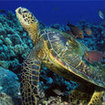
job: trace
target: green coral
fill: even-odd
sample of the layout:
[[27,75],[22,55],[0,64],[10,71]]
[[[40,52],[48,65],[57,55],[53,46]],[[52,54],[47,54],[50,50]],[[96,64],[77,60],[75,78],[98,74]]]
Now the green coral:
[[9,68],[9,64],[8,61],[2,60],[0,60],[0,66],[2,66],[4,68],[8,69]]

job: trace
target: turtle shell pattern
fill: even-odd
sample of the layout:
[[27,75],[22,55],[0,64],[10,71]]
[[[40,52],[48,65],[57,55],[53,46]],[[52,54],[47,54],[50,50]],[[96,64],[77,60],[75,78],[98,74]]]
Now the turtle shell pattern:
[[[40,37],[44,38],[45,41],[47,41],[48,47],[50,49],[52,56],[56,58],[61,64],[64,68],[65,67],[67,72],[71,72],[85,80],[94,84],[100,87],[105,87],[105,71],[102,65],[103,64],[98,63],[93,65],[94,64],[85,63],[87,62],[83,60],[83,56],[85,52],[89,50],[86,46],[75,39],[71,36],[65,33],[61,32],[57,30],[51,29],[43,29],[45,30],[41,30],[40,35],[41,35]],[[62,70],[60,71],[65,73],[65,71]]]

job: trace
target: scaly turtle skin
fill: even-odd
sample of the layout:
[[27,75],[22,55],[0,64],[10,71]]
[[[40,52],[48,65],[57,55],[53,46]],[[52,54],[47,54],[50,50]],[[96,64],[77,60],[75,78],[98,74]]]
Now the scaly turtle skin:
[[78,83],[80,83],[80,86],[70,94],[71,103],[75,104],[84,105],[101,105],[101,99],[103,95],[105,86],[105,71],[100,63],[97,63],[97,65],[87,64],[82,58],[84,54],[88,49],[86,46],[79,42],[71,36],[65,33],[52,29],[48,29],[40,30],[38,26],[38,20],[34,17],[30,11],[25,8],[23,8],[19,7],[16,11],[16,15],[24,29],[28,32],[34,44],[34,48],[33,49],[25,61],[23,65],[23,68],[21,76],[22,80],[21,81],[21,91],[23,99],[23,105],[38,105],[37,99],[38,97],[39,92],[38,88],[39,84],[40,70],[42,64],[46,65],[49,68],[54,72],[60,75],[69,80],[72,80]]

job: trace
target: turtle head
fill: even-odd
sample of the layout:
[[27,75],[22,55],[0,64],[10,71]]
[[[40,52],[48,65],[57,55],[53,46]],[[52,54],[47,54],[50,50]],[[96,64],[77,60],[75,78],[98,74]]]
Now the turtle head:
[[37,20],[34,16],[29,10],[25,8],[20,7],[16,9],[16,14],[21,24],[29,25],[36,22]]
[[29,34],[33,42],[35,43],[37,39],[38,35],[38,21],[35,17],[29,10],[25,8],[20,7],[16,9],[16,15],[19,21],[22,26]]

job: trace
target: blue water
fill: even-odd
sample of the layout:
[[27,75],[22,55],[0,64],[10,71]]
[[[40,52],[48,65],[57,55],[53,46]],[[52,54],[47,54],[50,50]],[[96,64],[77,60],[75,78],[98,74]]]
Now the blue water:
[[98,15],[98,9],[101,9],[105,14],[105,1],[97,0],[36,0],[13,0],[11,1],[0,1],[0,9],[12,10],[14,12],[16,8],[21,6],[24,7],[28,8],[31,12],[32,11],[37,18],[37,19],[41,21],[45,24],[48,25],[56,23],[62,24],[66,24],[68,20],[69,21],[73,24],[75,24],[79,22],[81,20],[85,20],[90,23],[94,24],[95,23],[100,23],[102,21]]

